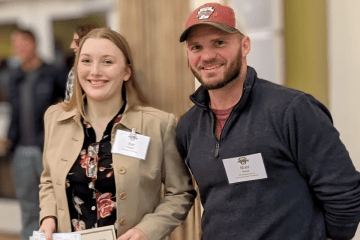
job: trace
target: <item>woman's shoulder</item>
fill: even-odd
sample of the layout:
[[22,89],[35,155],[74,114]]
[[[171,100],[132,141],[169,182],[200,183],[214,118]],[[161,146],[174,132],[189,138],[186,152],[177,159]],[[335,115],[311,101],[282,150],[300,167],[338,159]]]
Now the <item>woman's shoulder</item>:
[[141,112],[144,118],[150,118],[156,120],[156,119],[164,123],[168,123],[170,119],[175,119],[175,116],[171,113],[166,112],[152,107],[144,106],[135,106],[134,109],[135,112]]
[[61,106],[60,104],[62,103],[57,103],[59,104],[52,105],[47,109],[45,113],[45,117],[53,116],[61,113],[64,112],[64,111]]
[[63,107],[63,103],[57,103],[59,104],[51,105],[46,111],[44,117],[45,121],[58,120],[66,119],[71,117],[75,115],[75,113],[73,110],[69,111],[65,111]]

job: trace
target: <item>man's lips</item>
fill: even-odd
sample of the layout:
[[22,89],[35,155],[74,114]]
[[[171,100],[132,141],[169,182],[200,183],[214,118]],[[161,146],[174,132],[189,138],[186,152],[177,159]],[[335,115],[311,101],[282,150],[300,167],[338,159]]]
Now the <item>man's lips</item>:
[[219,63],[217,64],[211,64],[201,65],[197,68],[201,71],[210,71],[215,70],[223,66],[225,64]]
[[207,65],[200,68],[200,69],[205,70],[210,70],[218,68],[222,66],[222,64],[213,64],[211,65]]

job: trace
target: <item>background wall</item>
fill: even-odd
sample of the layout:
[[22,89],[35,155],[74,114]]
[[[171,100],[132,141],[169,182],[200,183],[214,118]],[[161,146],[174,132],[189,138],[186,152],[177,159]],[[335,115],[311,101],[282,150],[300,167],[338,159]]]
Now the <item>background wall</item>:
[[329,46],[328,50],[329,72],[329,103],[331,112],[333,116],[335,125],[340,132],[340,136],[347,148],[355,164],[356,168],[360,171],[360,96],[360,43],[360,1],[356,0],[336,1],[338,0],[329,0],[327,15],[328,23],[328,40]]
[[254,67],[256,70],[259,78],[263,78],[278,84],[285,84],[285,78],[284,31],[284,17],[283,0],[229,0],[229,4],[236,12],[238,23],[244,30],[246,35],[250,36],[251,42],[251,50],[247,57],[248,65]]
[[180,43],[179,40],[185,22],[187,17],[190,12],[189,5],[189,1],[147,0],[125,1],[118,0],[120,19],[120,26],[119,31],[128,41],[131,48],[134,59],[135,71],[142,87],[150,100],[150,105],[157,108],[173,113],[179,118],[191,105],[189,95],[194,91],[194,84],[192,75],[187,66],[187,59],[185,45]]
[[[360,0],[304,0],[300,1],[282,0],[215,0],[234,7],[243,15],[245,26],[253,42],[248,64],[256,67],[260,77],[306,91],[312,94],[329,107],[340,136],[347,148],[357,169],[360,170],[360,110],[359,106],[360,72],[358,68],[360,61],[360,14]],[[187,67],[185,46],[178,41],[187,16],[192,10],[209,1],[203,0],[170,1],[166,0],[44,0],[0,0],[0,56],[7,56],[12,53],[8,50],[9,42],[8,35],[11,27],[15,25],[33,28],[39,40],[39,53],[46,61],[53,61],[55,54],[55,38],[71,39],[73,20],[86,18],[91,15],[101,16],[105,25],[120,32],[127,37],[132,46],[138,73],[150,95],[153,106],[175,113],[179,118],[192,104],[187,97],[195,90],[194,78]],[[18,206],[15,200],[0,199],[0,214],[7,210],[9,214],[0,218],[0,232],[16,234],[20,231]],[[63,23],[68,25],[68,35],[55,36],[54,29],[63,28]],[[354,239],[360,239],[359,232]]]
[[[90,15],[101,14],[105,17],[103,25],[105,25],[113,29],[118,29],[118,18],[115,0],[60,0],[56,1],[52,0],[2,0],[0,3],[0,25],[14,25],[33,30],[38,41],[38,53],[44,60],[50,62],[54,61],[55,53],[55,39],[53,22],[59,20],[74,20],[86,17]],[[77,22],[73,22],[74,26],[68,28],[68,32],[62,32],[68,38],[72,38],[73,31],[79,23]],[[4,53],[8,54],[9,52],[5,49],[1,49],[0,56],[4,56]],[[7,36],[5,31],[0,35]]]
[[324,104],[328,106],[328,74],[327,41],[327,13],[326,11],[328,2],[323,0],[307,0],[297,1],[285,0],[284,3],[285,16],[284,20],[285,28],[285,59],[286,79],[285,84],[290,87],[304,91],[313,95]]
[[[356,0],[336,1],[338,0],[329,0],[327,10],[328,33],[327,35],[328,45],[329,103],[329,107],[332,114],[335,126],[340,133],[340,137],[349,152],[355,166],[358,171],[360,171],[360,106],[360,73],[359,69],[360,63],[360,14],[360,1]],[[360,239],[360,232],[359,227],[356,236],[352,239],[356,240]]]

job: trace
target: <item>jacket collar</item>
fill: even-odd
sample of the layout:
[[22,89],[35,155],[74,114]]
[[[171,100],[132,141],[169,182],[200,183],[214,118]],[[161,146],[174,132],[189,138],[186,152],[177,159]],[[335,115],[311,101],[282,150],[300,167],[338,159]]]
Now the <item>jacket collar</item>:
[[[244,83],[243,93],[241,98],[234,108],[234,111],[238,112],[239,111],[244,107],[249,97],[251,90],[253,87],[257,78],[257,74],[254,68],[253,68],[249,66],[247,68],[247,74]],[[194,103],[196,105],[202,108],[210,109],[209,108],[209,103],[210,99],[209,95],[208,90],[204,89],[201,85],[196,91],[196,92],[191,95],[190,98]]]
[[[132,128],[135,128],[137,133],[142,134],[142,114],[141,107],[136,106],[129,108],[129,106],[127,103],[124,113],[120,122],[118,123],[130,130],[132,130]],[[76,107],[68,112],[64,111],[63,111],[58,118],[57,121],[62,121],[73,118],[76,122],[81,123],[81,114],[77,109]]]
[[129,105],[126,106],[126,107],[123,115],[120,122],[119,123],[131,131],[134,127],[136,132],[137,133],[142,134],[142,122],[143,118],[141,108],[142,107],[138,106],[129,107]]
[[73,118],[75,121],[80,122],[81,116],[80,112],[78,111],[76,107],[75,108],[69,111],[63,111],[60,115],[57,120],[59,123],[59,121],[63,121],[68,119]]

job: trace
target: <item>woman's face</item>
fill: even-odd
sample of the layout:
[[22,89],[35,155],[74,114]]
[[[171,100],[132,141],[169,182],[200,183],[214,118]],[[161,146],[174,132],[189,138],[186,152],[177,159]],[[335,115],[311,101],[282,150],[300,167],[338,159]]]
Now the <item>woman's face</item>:
[[77,33],[74,33],[72,43],[71,41],[70,50],[71,48],[74,52],[75,53],[76,53],[79,47],[79,41],[80,41],[79,37]]
[[110,40],[102,38],[89,38],[84,43],[81,49],[77,69],[77,71],[79,82],[86,95],[88,101],[98,101],[98,102],[110,100],[121,101],[122,98],[121,93],[123,82],[128,80],[131,75],[131,69],[126,63],[125,57],[121,50],[112,42]]

